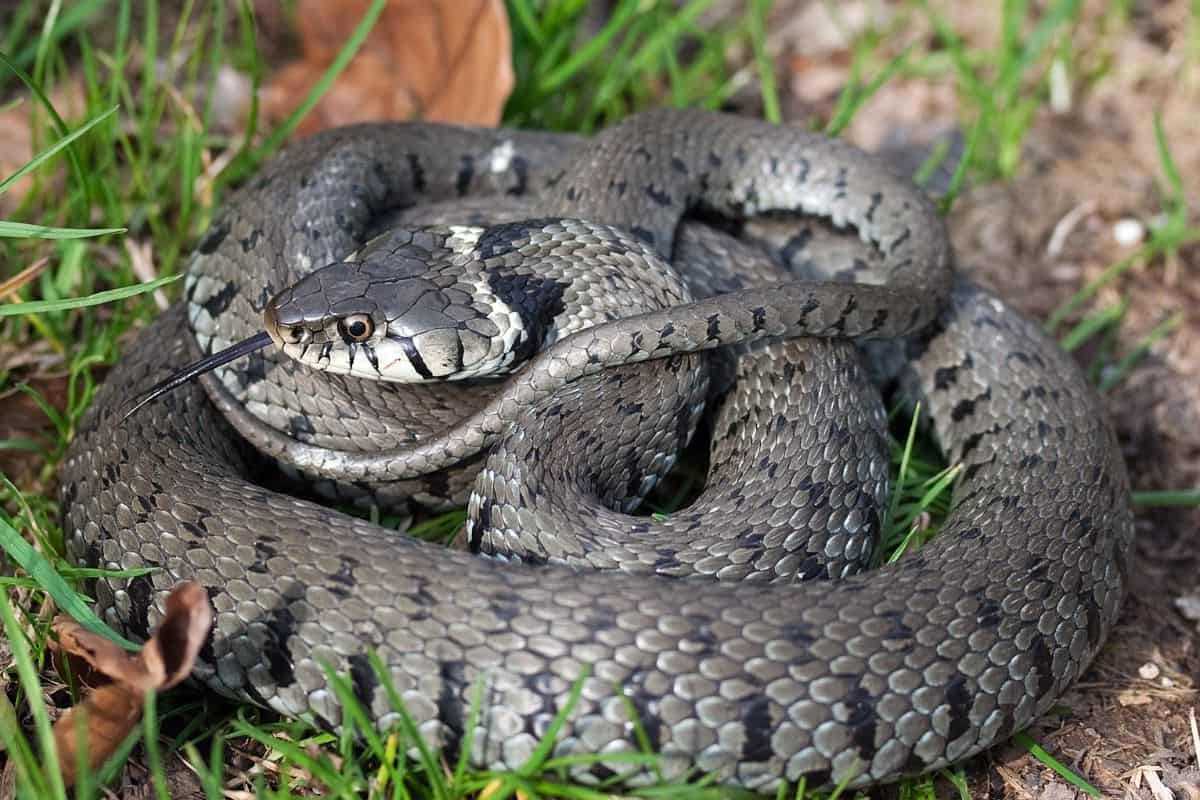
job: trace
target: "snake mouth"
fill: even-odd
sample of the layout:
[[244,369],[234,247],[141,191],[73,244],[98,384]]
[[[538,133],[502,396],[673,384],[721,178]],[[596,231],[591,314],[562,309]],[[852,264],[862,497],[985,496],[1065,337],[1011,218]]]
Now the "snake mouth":
[[178,369],[135,398],[134,402],[121,418],[123,422],[148,403],[201,375],[265,347],[273,343],[272,337],[266,332],[260,332],[231,346]]

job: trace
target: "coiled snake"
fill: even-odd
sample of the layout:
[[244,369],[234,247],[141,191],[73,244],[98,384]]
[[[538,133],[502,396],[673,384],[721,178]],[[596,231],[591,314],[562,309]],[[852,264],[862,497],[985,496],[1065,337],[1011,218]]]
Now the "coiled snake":
[[[207,586],[218,620],[199,673],[214,690],[336,727],[341,713],[320,663],[349,674],[356,695],[383,725],[396,717],[367,655],[377,651],[398,693],[430,742],[455,749],[463,739],[473,687],[485,689],[470,754],[477,765],[519,767],[587,669],[578,706],[562,730],[556,752],[614,754],[637,749],[636,716],[669,778],[697,769],[757,790],[804,777],[810,788],[851,778],[854,786],[934,769],[977,752],[1027,725],[1065,690],[1095,655],[1118,611],[1132,529],[1126,472],[1096,396],[1067,355],[997,298],[951,275],[949,244],[924,194],[855,148],[801,131],[713,113],[659,111],[639,115],[590,139],[516,131],[389,123],[332,130],[290,147],[233,196],[196,248],[183,301],[141,334],[98,393],[62,468],[64,520],[75,559],[107,568],[155,567],[148,576],[100,580],[95,591],[111,623],[146,636],[170,587],[186,578]],[[949,519],[928,546],[867,573],[887,494],[884,412],[847,337],[910,336],[898,382],[928,413],[947,458],[962,466]],[[468,546],[493,558],[428,545],[276,488],[300,479],[310,495],[397,505],[406,497],[437,508],[469,499]],[[628,514],[669,468],[706,408],[716,409],[708,486],[694,504],[663,518]],[[132,398],[176,366],[263,330],[264,318],[277,347],[253,353],[122,418]],[[619,774],[633,786],[655,775],[614,758],[572,768],[583,781]],[[855,227],[862,241],[832,240],[796,212]],[[465,378],[417,385],[369,379],[392,369],[400,379]],[[259,486],[269,460],[284,462],[284,478]],[[700,352],[738,342],[736,362]],[[843,282],[798,279],[810,266]],[[793,267],[792,276],[767,263],[767,250]]]

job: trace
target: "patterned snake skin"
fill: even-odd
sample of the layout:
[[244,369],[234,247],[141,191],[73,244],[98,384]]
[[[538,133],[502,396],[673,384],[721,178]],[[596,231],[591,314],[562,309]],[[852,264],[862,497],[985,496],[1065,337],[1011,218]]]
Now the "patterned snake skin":
[[[1071,360],[1037,329],[989,293],[952,276],[944,229],[924,195],[861,151],[805,132],[722,115],[666,111],[643,114],[592,138],[394,123],[329,131],[291,147],[232,198],[196,249],[183,301],[142,333],[99,391],[62,468],[64,521],[75,560],[109,569],[156,568],[144,577],[99,580],[95,592],[111,624],[145,637],[172,585],[191,578],[208,587],[218,623],[197,672],[214,690],[336,728],[341,711],[320,664],[349,674],[356,694],[382,725],[396,717],[367,656],[375,650],[425,738],[454,752],[465,736],[473,687],[485,687],[472,741],[472,763],[498,769],[520,767],[585,670],[590,671],[555,752],[613,754],[637,750],[636,716],[670,779],[697,770],[760,791],[805,777],[808,787],[879,782],[939,768],[1007,738],[1049,707],[1095,656],[1118,612],[1132,527],[1126,471],[1096,395]],[[337,308],[386,289],[408,346],[427,355],[422,332],[457,325],[464,353],[494,335],[542,345],[543,352],[508,379],[399,384],[315,370],[272,347],[187,385],[120,421],[132,398],[177,366],[264,329],[263,319]],[[949,460],[962,465],[948,521],[929,545],[868,572],[888,490],[884,409],[847,337],[906,336],[897,384],[919,402]],[[426,544],[296,495],[299,484],[308,497],[441,507],[470,500],[466,544],[492,558]],[[708,486],[694,504],[665,517],[627,514],[669,468],[705,409],[714,410]],[[655,772],[613,758],[571,768],[576,779],[648,783]],[[840,244],[795,215],[799,211],[858,229]],[[625,294],[624,271],[641,271],[650,299]],[[396,216],[465,225],[394,230]],[[351,262],[300,278],[344,258],[382,229],[387,233]],[[412,267],[422,257],[466,266],[461,274]],[[799,280],[806,270],[883,285]],[[515,204],[540,218],[501,224]],[[581,329],[559,338],[553,326],[569,319]],[[766,266],[768,250],[795,272]]]

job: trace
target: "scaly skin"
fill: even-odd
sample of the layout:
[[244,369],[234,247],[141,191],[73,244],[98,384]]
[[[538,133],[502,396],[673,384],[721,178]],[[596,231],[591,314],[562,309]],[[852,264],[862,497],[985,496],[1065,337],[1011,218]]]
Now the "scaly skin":
[[[544,135],[405,125],[368,126],[329,132],[294,146],[230,201],[191,264],[188,301],[145,330],[100,390],[63,467],[63,505],[71,552],[80,562],[110,568],[157,567],[148,577],[100,581],[95,589],[110,622],[146,636],[173,584],[191,578],[207,586],[217,613],[216,633],[198,674],[218,691],[335,726],[341,716],[319,663],[350,673],[356,694],[383,725],[395,718],[366,657],[374,649],[427,739],[452,748],[462,739],[473,685],[487,687],[473,740],[473,763],[502,769],[520,766],[586,666],[592,669],[557,752],[615,753],[637,748],[630,707],[662,757],[665,778],[699,767],[726,783],[766,790],[804,776],[810,788],[850,778],[857,786],[935,769],[978,752],[1027,725],[1058,698],[1095,655],[1117,614],[1132,531],[1127,476],[1096,395],[1067,355],[1001,301],[961,280],[949,294],[949,250],[940,224],[925,198],[864,154],[809,134],[715,115],[658,112],[635,118],[592,143]],[[680,261],[673,231],[688,206],[736,215],[771,208],[801,210],[852,223],[881,253],[882,287],[780,283],[590,328],[557,343],[488,399],[497,386],[402,386],[316,373],[271,351],[167,396],[120,424],[128,399],[186,360],[259,330],[265,298],[358,247],[381,214],[398,206],[511,189],[532,194],[537,209],[629,227],[649,247]],[[590,531],[621,517],[596,501],[610,492],[620,430],[664,448],[658,411],[617,411],[645,393],[690,409],[685,359],[646,356],[800,333],[909,333],[934,319],[913,342],[901,382],[929,415],[948,458],[964,465],[949,519],[932,543],[892,565],[829,583],[804,583],[806,545],[787,542],[788,524],[833,538],[864,526],[847,503],[879,495],[879,455],[842,465],[845,440],[879,438],[879,400],[859,392],[861,373],[846,345],[766,341],[737,365],[743,376],[718,416],[715,452],[746,459],[715,486],[748,529],[706,531],[709,514],[695,515],[703,552],[680,545],[652,564],[636,553],[615,571],[577,571],[563,564],[596,560],[587,546],[552,553],[561,524]],[[257,449],[294,466],[331,494],[418,495],[429,501],[461,500],[474,483],[472,540],[519,544],[528,563],[504,563],[417,542],[322,506],[256,486]],[[628,764],[603,763],[574,770],[583,781],[629,770]],[[746,582],[665,576],[685,566]],[[753,524],[780,516],[782,533],[757,536]],[[468,464],[427,476],[421,470],[465,459]],[[654,778],[635,768],[629,785]]]

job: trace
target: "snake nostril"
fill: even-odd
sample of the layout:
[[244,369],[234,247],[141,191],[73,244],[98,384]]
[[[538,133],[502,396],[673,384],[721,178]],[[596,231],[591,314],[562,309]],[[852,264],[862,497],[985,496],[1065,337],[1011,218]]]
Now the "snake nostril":
[[275,329],[280,340],[287,344],[299,344],[304,341],[306,332],[303,328],[287,325],[276,324]]
[[268,333],[273,333],[277,340],[285,344],[301,344],[308,339],[310,332],[303,326],[287,324],[279,321],[278,310],[275,303],[271,301],[264,310],[264,326]]

